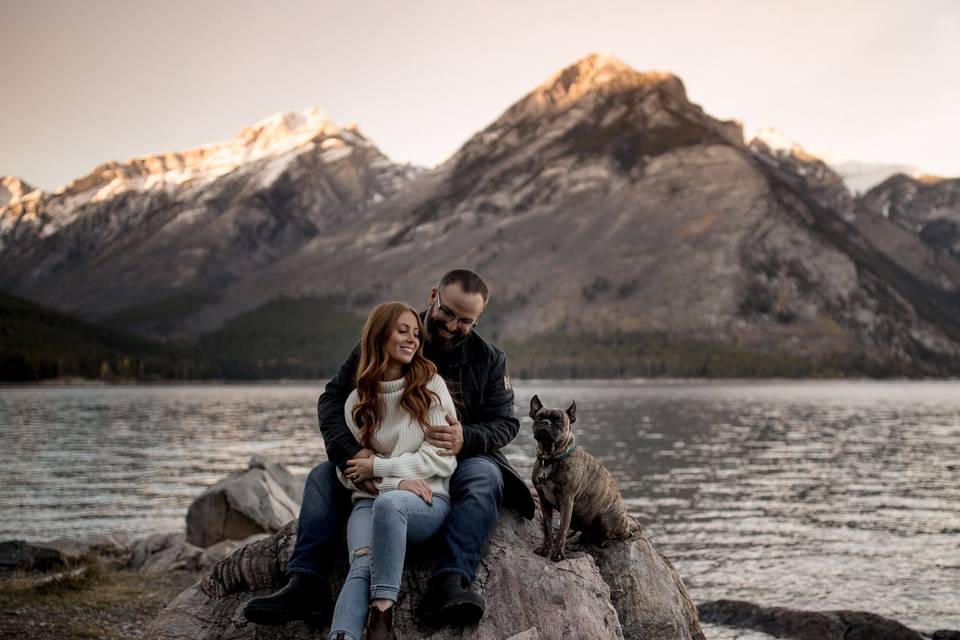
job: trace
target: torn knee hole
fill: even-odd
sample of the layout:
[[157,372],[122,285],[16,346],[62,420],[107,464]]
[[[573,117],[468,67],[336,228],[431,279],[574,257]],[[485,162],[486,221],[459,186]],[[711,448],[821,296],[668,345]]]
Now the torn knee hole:
[[363,556],[369,555],[369,547],[362,547],[355,550],[352,557],[357,558]]

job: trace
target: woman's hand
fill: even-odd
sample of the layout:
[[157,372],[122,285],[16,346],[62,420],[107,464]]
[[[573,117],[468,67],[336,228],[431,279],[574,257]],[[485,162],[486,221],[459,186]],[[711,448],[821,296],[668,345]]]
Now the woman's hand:
[[347,478],[355,484],[361,481],[369,480],[374,477],[374,456],[358,457],[355,456],[346,462],[347,469],[345,474]]
[[428,504],[432,504],[432,500],[433,496],[432,491],[428,484],[423,479],[404,479],[399,482],[398,489],[411,492],[419,496]]

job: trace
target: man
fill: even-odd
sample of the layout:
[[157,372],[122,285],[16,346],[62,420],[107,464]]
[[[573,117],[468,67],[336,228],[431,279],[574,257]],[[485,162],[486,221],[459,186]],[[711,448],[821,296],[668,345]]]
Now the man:
[[[424,353],[438,368],[456,402],[461,417],[447,415],[447,425],[431,425],[425,438],[445,455],[456,455],[459,463],[450,481],[451,513],[438,541],[439,550],[435,572],[429,580],[422,613],[432,625],[478,623],[484,612],[484,600],[472,587],[486,541],[499,515],[501,504],[513,506],[529,519],[534,515],[534,502],[525,482],[499,451],[515,437],[520,427],[513,408],[514,395],[507,376],[505,355],[473,331],[488,301],[488,288],[482,279],[470,270],[458,269],[446,273],[431,292],[428,309],[422,314],[426,330]],[[348,461],[363,452],[346,425],[343,406],[355,385],[360,346],[356,346],[318,401],[318,416],[328,459],[312,470],[307,479],[299,520],[297,541],[288,566],[288,584],[275,594],[251,600],[243,611],[248,620],[262,624],[281,624],[298,618],[322,623],[333,609],[329,579],[351,508],[350,493],[337,479],[336,468],[345,469]],[[374,479],[359,487],[371,493],[378,493]]]

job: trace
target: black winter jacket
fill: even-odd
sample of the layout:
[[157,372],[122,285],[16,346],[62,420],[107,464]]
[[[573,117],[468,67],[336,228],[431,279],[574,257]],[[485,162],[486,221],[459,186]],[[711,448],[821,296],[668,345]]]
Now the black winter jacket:
[[[504,504],[515,508],[527,518],[533,518],[535,507],[529,488],[500,450],[514,439],[520,428],[514,410],[514,396],[506,371],[506,358],[502,351],[472,331],[463,342],[449,351],[433,348],[429,342],[424,345],[425,356],[434,362],[446,382],[457,407],[459,418],[463,426],[464,443],[458,459],[487,454],[501,469],[504,481]],[[319,425],[329,460],[345,471],[346,462],[362,448],[346,425],[344,410],[346,399],[355,387],[360,351],[359,343],[327,385],[318,402]]]

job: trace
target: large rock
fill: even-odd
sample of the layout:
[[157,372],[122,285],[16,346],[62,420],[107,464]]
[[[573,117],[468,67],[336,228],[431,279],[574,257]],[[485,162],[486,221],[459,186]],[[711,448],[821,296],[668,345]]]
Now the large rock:
[[200,560],[203,555],[204,550],[185,541],[185,536],[181,533],[157,533],[149,536],[134,543],[132,557],[127,568],[148,573],[164,573],[176,570],[184,570],[195,571],[202,568]]
[[188,543],[183,533],[168,533],[166,534],[155,534],[134,542],[130,560],[125,568],[146,573],[165,573],[178,570],[197,571],[210,567],[243,546],[268,536],[268,534],[255,534],[242,541],[224,540],[205,549]]
[[[898,622],[869,612],[844,610],[819,612],[799,610],[780,607],[766,607],[743,601],[729,600],[720,600],[701,604],[699,609],[704,621],[736,627],[754,629],[777,637],[798,640],[925,640],[922,634]],[[951,633],[939,630],[938,634]]]
[[274,533],[292,519],[297,517],[303,493],[303,478],[292,473],[280,464],[269,461],[259,456],[254,456],[246,470],[234,474],[210,487],[190,505],[186,518],[187,522],[186,541],[194,546],[206,548],[224,540],[242,540],[259,533]]
[[130,562],[133,554],[134,543],[127,534],[119,532],[108,534],[98,534],[79,539],[70,539],[60,538],[42,544],[47,547],[58,551],[71,563],[87,560],[95,560],[102,565],[108,568],[115,569],[125,568]]
[[[408,559],[397,610],[396,626],[398,640],[421,638],[440,640],[467,637],[479,640],[533,640],[539,638],[563,638],[671,640],[702,640],[696,611],[678,574],[645,537],[601,549],[587,547],[556,564],[531,552],[540,539],[540,524],[506,511],[494,531],[478,572],[477,584],[487,603],[485,616],[477,627],[430,629],[421,626],[414,613],[420,603],[432,564],[429,548],[416,549]],[[196,638],[215,639],[275,639],[319,637],[320,631],[298,622],[275,628],[248,624],[242,616],[242,606],[253,597],[279,589],[296,536],[295,520],[271,537],[247,545],[213,567],[209,574],[170,603],[147,629],[145,637],[157,640]],[[346,569],[343,558],[333,586],[338,590]]]
[[60,551],[41,544],[35,544],[20,540],[0,541],[0,570],[13,571],[44,571],[64,567],[67,563],[67,558]]

